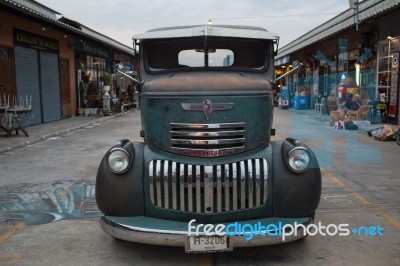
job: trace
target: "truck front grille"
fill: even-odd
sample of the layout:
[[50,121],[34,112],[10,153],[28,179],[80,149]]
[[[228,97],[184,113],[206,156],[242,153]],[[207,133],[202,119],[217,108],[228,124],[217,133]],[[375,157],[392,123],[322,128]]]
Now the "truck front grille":
[[150,199],[154,206],[161,208],[188,212],[208,214],[255,208],[261,206],[267,201],[268,195],[268,167],[266,159],[249,159],[243,161],[220,165],[194,165],[178,163],[173,161],[165,160],[154,160],[149,163],[149,187]]
[[173,152],[190,156],[207,157],[214,157],[234,154],[244,151],[245,135],[245,122],[240,122],[238,123],[206,124],[170,123],[171,132],[170,130],[172,149]]

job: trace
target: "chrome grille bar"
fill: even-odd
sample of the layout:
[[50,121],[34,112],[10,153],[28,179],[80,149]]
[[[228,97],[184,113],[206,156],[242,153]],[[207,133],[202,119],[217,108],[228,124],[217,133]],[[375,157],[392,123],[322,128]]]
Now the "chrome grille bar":
[[171,128],[177,128],[194,129],[198,130],[211,129],[224,129],[244,127],[246,123],[242,122],[238,122],[240,123],[229,123],[209,124],[199,124],[179,123],[171,123]]
[[[261,194],[260,188],[261,184],[260,183],[260,179],[261,173],[256,171],[255,175],[256,173],[255,179],[256,177],[255,186],[256,186],[255,189],[256,201],[255,205],[258,206],[261,204],[260,197],[260,192]],[[256,160],[255,163],[255,169],[260,169],[260,164],[259,160]]]
[[193,189],[192,184],[193,178],[192,169],[192,165],[187,165],[187,180],[188,192],[188,211],[191,212],[193,211]]
[[212,213],[213,209],[213,195],[214,193],[213,188],[214,190],[213,181],[214,180],[213,167],[211,166],[205,166],[204,169],[205,169],[204,178],[204,199],[205,205],[204,210],[205,208],[205,213]]
[[219,164],[217,167],[216,165],[216,173],[217,187],[216,192],[217,208],[217,212],[221,212],[222,210],[222,184],[221,180],[222,176],[221,167]]
[[[185,176],[189,176],[187,175],[187,171],[185,168],[183,169],[180,168],[181,171],[177,171],[177,176],[179,172],[179,183],[180,201],[180,206],[179,210],[184,211],[185,209]],[[181,166],[182,168],[182,165]],[[189,202],[188,203],[189,205]]]
[[233,164],[232,166],[233,170],[232,177],[232,184],[233,190],[232,188],[233,204],[233,210],[236,211],[237,209],[238,196],[237,181],[238,181],[237,176],[238,175],[237,164]]
[[158,160],[156,162],[156,175],[157,193],[157,205],[158,207],[162,207],[161,190],[161,162],[162,161]]
[[245,205],[246,197],[244,197],[242,196],[246,194],[246,180],[245,167],[245,163],[246,162],[242,161],[240,163],[240,188],[241,186],[240,195],[240,200],[241,198],[240,205],[240,209],[245,209],[246,206]]
[[156,184],[155,180],[154,179],[154,161],[151,161],[149,167],[150,171],[153,171],[150,176],[152,177],[150,178],[149,179],[149,184],[150,198],[153,203],[155,203],[156,202],[154,190],[154,184]]
[[168,171],[168,165],[169,161],[164,161],[163,175],[164,181],[163,187],[164,189],[164,207],[165,205],[168,209],[169,207],[169,185],[168,178],[169,180]]
[[201,181],[200,170],[200,166],[196,165],[198,166],[195,166],[195,170],[196,184],[196,211],[197,213],[201,213]]
[[249,208],[253,208],[253,188],[254,180],[253,175],[252,162],[251,160],[247,160],[247,162],[248,172],[247,170],[248,175],[247,179],[248,181],[247,185],[248,193],[248,200]]
[[245,122],[241,122],[237,123],[204,124],[170,123],[171,148],[173,152],[190,156],[205,157],[214,157],[235,154],[243,151],[245,143]]
[[[172,191],[172,195],[176,195],[176,184],[177,180],[176,173],[176,162],[172,162]],[[172,207],[175,211],[177,208],[177,198],[176,196],[172,196]]]
[[266,159],[252,159],[220,165],[196,165],[184,164],[167,160],[154,160],[150,162],[148,171],[149,177],[149,193],[150,199],[154,206],[165,209],[178,210],[184,212],[205,213],[203,214],[219,213],[259,207],[266,203],[268,199],[268,165]]
[[235,144],[239,144],[244,143],[244,138],[238,138],[236,139],[231,139],[211,140],[205,140],[197,139],[191,140],[179,139],[175,139],[171,141],[173,145],[219,145]]
[[174,137],[194,137],[192,138],[199,137],[231,137],[240,136],[244,135],[245,130],[238,130],[236,131],[232,131],[212,132],[201,131],[197,132],[185,132],[175,131],[171,131],[171,136]]
[[226,211],[230,211],[231,210],[230,203],[230,184],[229,180],[230,174],[229,166],[230,165],[226,164],[224,166],[224,171],[223,175],[224,179],[224,190],[225,200],[225,204],[224,206]]

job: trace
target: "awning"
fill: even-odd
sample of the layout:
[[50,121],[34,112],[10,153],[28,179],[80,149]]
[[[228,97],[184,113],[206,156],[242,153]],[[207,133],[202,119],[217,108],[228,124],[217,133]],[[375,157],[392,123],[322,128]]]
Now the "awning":
[[[299,50],[323,39],[333,35],[345,29],[355,25],[355,21],[354,18],[357,12],[352,8],[345,11],[328,21],[298,38],[280,49],[278,51],[277,60],[283,57]],[[391,9],[394,9],[400,5],[400,0],[366,0],[359,3],[359,23],[363,23],[363,21],[387,11]]]
[[290,55],[286,55],[284,56],[279,58],[275,60],[275,66],[277,66],[284,65],[288,63],[290,59]]

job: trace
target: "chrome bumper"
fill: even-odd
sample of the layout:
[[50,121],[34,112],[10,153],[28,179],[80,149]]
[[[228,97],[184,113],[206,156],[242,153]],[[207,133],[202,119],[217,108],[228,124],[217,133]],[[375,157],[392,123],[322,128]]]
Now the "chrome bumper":
[[[105,232],[113,237],[127,241],[148,244],[170,246],[176,246],[185,247],[185,241],[187,241],[188,231],[188,222],[179,222],[146,217],[120,217],[102,216],[100,222],[101,228]],[[295,235],[286,236],[285,241],[282,240],[282,236],[265,236],[257,235],[253,237],[250,241],[246,240],[247,236],[230,236],[234,248],[239,247],[244,247],[270,245],[285,243],[294,241],[303,238],[305,234],[301,226]],[[264,219],[245,221],[241,221],[240,224],[255,224],[259,222],[265,225],[282,221],[283,225],[288,224],[301,224],[306,226],[313,222],[311,217],[291,219],[285,218],[280,219],[276,218]],[[270,231],[270,235],[275,232]]]

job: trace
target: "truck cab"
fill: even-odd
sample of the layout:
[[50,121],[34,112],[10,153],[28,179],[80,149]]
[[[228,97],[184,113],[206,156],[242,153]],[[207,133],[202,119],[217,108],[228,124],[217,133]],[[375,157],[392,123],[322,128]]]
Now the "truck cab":
[[[103,230],[114,238],[141,243],[185,247],[186,252],[204,252],[227,251],[237,247],[265,245],[293,241],[306,235],[304,228],[312,222],[319,202],[321,190],[321,174],[317,160],[311,149],[296,139],[289,138],[279,141],[271,141],[273,118],[274,57],[279,37],[275,34],[258,27],[218,25],[197,25],[155,29],[133,36],[138,51],[140,70],[140,99],[143,142],[133,142],[127,139],[121,140],[107,151],[99,166],[96,183],[96,198],[98,206],[104,215],[100,223]],[[297,225],[303,225],[296,234],[282,236],[287,228]],[[250,235],[249,230],[238,230],[248,225],[262,225],[261,229]]]

